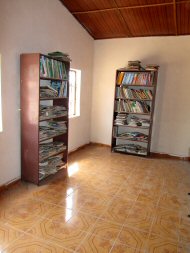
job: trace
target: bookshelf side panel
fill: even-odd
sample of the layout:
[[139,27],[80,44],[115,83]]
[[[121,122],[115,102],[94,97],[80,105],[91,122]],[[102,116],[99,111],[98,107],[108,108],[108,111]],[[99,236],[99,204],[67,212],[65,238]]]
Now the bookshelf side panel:
[[40,54],[22,54],[21,57],[21,156],[22,154],[21,161],[22,170],[21,175],[22,179],[28,181],[38,184],[39,178],[39,167],[38,169],[39,161],[39,79],[40,74],[39,66]]

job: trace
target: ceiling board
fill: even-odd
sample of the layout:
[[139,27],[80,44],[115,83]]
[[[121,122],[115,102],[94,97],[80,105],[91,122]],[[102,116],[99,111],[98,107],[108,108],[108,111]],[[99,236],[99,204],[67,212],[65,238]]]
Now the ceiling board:
[[181,36],[182,35],[190,34],[190,2],[188,3],[180,3],[176,4],[177,14],[177,20],[178,32]]
[[160,4],[171,3],[174,1],[172,0],[126,0],[128,1],[124,0],[115,0],[116,3],[118,7],[127,7],[136,6],[149,5]]
[[147,36],[168,35],[175,35],[175,27],[173,11],[173,6],[169,5],[167,6],[148,7],[144,8],[126,9],[121,10],[121,14],[122,14],[131,32],[131,33],[134,37],[139,36]]
[[120,14],[120,11],[116,10],[110,10],[112,11],[96,12],[80,14],[74,14],[74,15],[79,21],[88,31],[95,39],[106,38],[111,38],[116,37],[114,38],[123,37],[128,37],[130,34],[129,30],[128,30],[124,20],[123,19]]
[[103,9],[116,8],[116,5],[114,0],[61,0],[61,1],[71,12],[86,11],[90,11]]

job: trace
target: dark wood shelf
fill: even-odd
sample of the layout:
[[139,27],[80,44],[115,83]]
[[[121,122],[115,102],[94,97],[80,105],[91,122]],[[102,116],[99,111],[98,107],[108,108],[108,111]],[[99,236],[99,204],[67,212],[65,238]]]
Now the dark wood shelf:
[[144,87],[153,88],[157,86],[155,85],[147,85],[133,84],[120,84],[122,85],[118,84],[117,83],[117,87],[126,87],[130,86],[135,87],[141,87],[146,88]]
[[42,98],[41,96],[40,100],[61,100],[68,99],[68,97],[44,97]]
[[114,124],[115,127],[126,127],[135,128],[148,129],[151,127],[149,126],[150,127],[136,126],[124,125],[120,125]]
[[60,115],[58,116],[51,117],[47,118],[38,120],[41,122],[44,121],[47,121],[60,118],[67,117],[67,115]]
[[113,136],[113,138],[127,140],[128,141],[137,142],[148,143],[147,139],[146,141],[139,140],[135,140],[129,139],[123,136]]
[[39,143],[40,143],[53,138],[66,134],[67,134],[67,130],[66,132],[58,133],[60,134],[53,135],[50,137],[45,138],[41,139],[39,139]]
[[143,157],[147,157],[148,156],[148,152],[147,154],[140,154],[133,152],[135,153],[131,152],[129,152],[114,150],[111,151],[113,152],[120,153],[128,155],[133,155]]
[[119,113],[132,114],[146,115],[151,115],[151,113],[141,113],[135,112],[131,112],[119,111],[121,112],[115,111],[115,113]]
[[146,99],[132,98],[118,98],[117,96],[116,100],[120,100],[118,99],[123,100],[137,101],[143,101],[141,102],[146,101],[144,102],[149,101],[150,101],[151,103],[152,99]]
[[[21,111],[22,115],[21,120],[21,170],[21,179],[39,185],[44,184],[53,178],[57,178],[57,174],[65,175],[65,169],[60,170],[56,174],[46,176],[48,177],[39,181],[39,161],[40,157],[39,150],[40,149],[39,145],[43,143],[47,140],[53,144],[55,142],[62,142],[66,147],[66,149],[51,154],[44,158],[43,161],[50,157],[53,157],[59,154],[61,160],[65,163],[67,169],[68,159],[68,135],[69,123],[68,116],[69,94],[69,84],[68,77],[69,79],[70,62],[62,59],[59,59],[39,53],[27,53],[21,55],[21,67],[20,65],[21,73]],[[44,84],[48,86],[49,81],[56,81],[65,82],[63,91],[64,97],[40,97],[40,86],[43,79]],[[40,139],[39,128],[42,125],[46,125],[40,122],[52,120],[59,121],[65,121],[67,129],[59,132],[53,132],[51,136],[47,136]],[[54,107],[59,106],[65,107],[68,115],[54,115],[50,117],[48,116],[40,119],[40,106],[41,104]],[[52,64],[53,68],[53,73],[57,73],[60,69],[63,73],[58,77],[65,77],[63,78],[57,78],[40,76],[41,71],[41,67],[45,69],[47,67],[45,64],[47,58],[51,60],[51,61],[56,60],[59,64]],[[44,58],[44,63],[40,64],[42,55]]]
[[68,79],[63,79],[50,77],[46,77],[40,76],[40,79],[43,80],[57,81],[68,81]]
[[55,155],[64,154],[62,153],[66,152],[67,148],[64,149],[58,152],[56,152],[43,158],[44,159],[39,159],[39,162],[43,162],[41,161],[48,159],[50,157],[57,156]]
[[[158,70],[130,70],[125,68],[121,68],[116,70],[115,85],[115,96],[114,100],[113,121],[111,149],[113,153],[114,152],[130,155],[140,156],[143,157],[147,157],[150,153],[151,140],[153,121],[157,84]],[[130,117],[134,116],[138,117],[137,122],[144,118],[150,120],[150,126],[141,126],[133,125],[135,126],[125,125],[119,125],[114,123],[118,114],[123,114],[123,120],[121,116],[121,123],[130,122]],[[146,148],[146,154],[140,154],[133,152],[121,151],[113,150],[117,145],[124,144],[128,144],[131,143],[135,146],[139,145]],[[119,128],[122,132],[121,133],[129,131],[129,127],[131,132],[133,128],[142,133],[146,133],[147,137],[146,140],[135,139],[130,139],[124,136],[117,136],[118,132],[116,132]],[[148,90],[147,94],[147,98],[138,98],[132,97],[133,93],[126,93],[133,98],[128,98],[122,93],[122,89],[141,90]],[[142,112],[127,111],[121,111],[122,108],[140,111],[142,109]],[[146,109],[150,109],[151,111],[143,112]],[[149,92],[151,93],[149,99],[148,96]],[[140,84],[144,82],[148,84]],[[138,92],[134,93],[138,96]],[[125,84],[124,82],[130,82]],[[132,102],[137,101],[139,102]],[[119,123],[119,116],[118,121]]]

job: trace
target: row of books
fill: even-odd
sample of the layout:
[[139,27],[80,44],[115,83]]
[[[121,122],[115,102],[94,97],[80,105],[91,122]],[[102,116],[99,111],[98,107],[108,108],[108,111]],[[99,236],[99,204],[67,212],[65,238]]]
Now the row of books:
[[46,85],[40,86],[40,98],[49,98],[62,97],[66,97],[67,95],[67,82],[63,81],[65,82],[57,81],[53,81],[48,85]]
[[117,129],[116,132],[114,136],[114,137],[118,138],[116,137],[127,139],[125,140],[138,141],[142,141],[147,142],[148,138],[148,135],[145,134],[140,132],[129,132],[117,133]]
[[58,155],[56,156],[47,158],[47,159],[42,162],[39,163],[39,180],[41,180],[52,174],[58,173],[57,172],[65,167],[65,163],[62,160],[62,155]]
[[127,153],[142,155],[147,155],[147,148],[144,147],[138,144],[119,144],[115,146],[114,149],[116,151]]
[[146,102],[136,101],[130,101],[118,100],[120,101],[115,101],[115,108],[116,112],[120,112],[137,113],[150,113],[150,104],[149,106]]
[[39,145],[39,160],[42,161],[48,158],[49,157],[54,155],[60,152],[64,152],[62,151],[66,150],[66,147],[63,142],[50,142],[46,143],[43,143]]
[[48,121],[46,125],[44,126],[40,126],[39,128],[40,132],[39,130],[39,136],[40,142],[44,140],[48,139],[54,136],[66,133],[67,128],[66,125],[65,121]]
[[152,85],[153,77],[152,73],[136,73],[126,72],[120,71],[117,77],[117,84],[120,85]]
[[152,91],[148,89],[131,89],[123,87],[122,88],[118,87],[117,86],[116,92],[116,96],[117,98],[130,99],[140,99],[145,100],[147,99],[152,100],[153,96]]
[[63,62],[48,58],[49,57],[41,56],[40,59],[40,76],[43,77],[52,78],[63,79],[67,79],[67,76],[65,64]]
[[66,107],[62,106],[52,106],[44,105],[40,105],[40,120],[44,120],[55,117],[60,117],[67,116],[67,112]]

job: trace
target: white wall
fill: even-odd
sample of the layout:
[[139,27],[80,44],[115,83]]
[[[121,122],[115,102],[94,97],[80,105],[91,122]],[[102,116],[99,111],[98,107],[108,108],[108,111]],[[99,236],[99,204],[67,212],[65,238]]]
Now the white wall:
[[81,116],[70,120],[69,143],[69,150],[72,150],[90,141],[90,121],[91,99],[92,68],[93,50],[93,40],[76,20],[72,16],[62,4],[57,0],[0,0],[0,53],[2,56],[2,93],[3,115],[3,131],[0,135],[0,185],[16,178],[20,178],[20,114],[19,110],[20,106],[20,62],[19,58],[21,53],[40,52],[45,53],[53,51],[61,51],[69,53],[72,59],[71,67],[83,70],[82,71],[81,100]]
[[160,66],[155,113],[155,122],[153,130],[153,138],[151,150],[155,152],[165,153],[180,156],[190,156],[190,93],[190,36],[172,37],[134,38],[101,40],[95,41],[94,65],[93,80],[93,90],[91,136],[91,141],[107,144],[111,144],[111,135],[113,111],[115,76],[116,69],[127,66],[128,60],[141,60],[143,64],[152,63],[159,64]]

